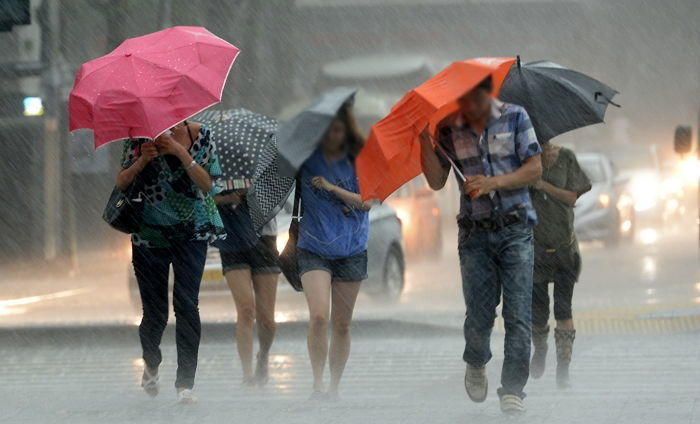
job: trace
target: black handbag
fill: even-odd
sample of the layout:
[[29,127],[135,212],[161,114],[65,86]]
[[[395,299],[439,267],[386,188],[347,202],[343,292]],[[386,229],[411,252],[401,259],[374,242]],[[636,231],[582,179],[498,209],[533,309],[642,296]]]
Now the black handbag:
[[226,252],[238,252],[250,250],[255,247],[260,238],[254,229],[254,225],[250,216],[249,207],[244,197],[243,201],[234,208],[230,205],[219,205],[218,209],[227,234],[226,238],[218,240],[212,243],[216,248]]
[[303,214],[303,206],[301,203],[301,183],[299,177],[296,182],[295,194],[292,212],[292,218],[288,232],[289,236],[288,240],[283,250],[279,256],[279,265],[285,277],[291,286],[298,292],[304,291],[303,289],[298,267],[297,259],[298,253],[297,248],[297,244],[299,233],[299,220]]
[[121,232],[128,234],[137,233],[141,225],[144,207],[143,183],[141,179],[137,177],[131,185],[127,189],[123,191],[116,187],[113,189],[102,216],[104,221],[108,223],[113,228]]

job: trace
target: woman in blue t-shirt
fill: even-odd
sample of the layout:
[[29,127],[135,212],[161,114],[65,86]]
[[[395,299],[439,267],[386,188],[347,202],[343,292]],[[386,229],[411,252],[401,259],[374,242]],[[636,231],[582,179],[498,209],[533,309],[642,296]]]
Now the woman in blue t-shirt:
[[[303,165],[298,176],[301,181],[301,200],[304,210],[300,224],[298,245],[298,266],[310,314],[308,337],[308,347],[314,378],[312,399],[318,400],[328,397],[337,397],[339,384],[350,350],[350,328],[353,310],[362,280],[367,279],[368,212],[372,203],[362,201],[359,194],[359,186],[353,162],[364,142],[349,106],[343,108],[331,125],[320,146]],[[327,357],[331,373],[330,386],[327,394],[324,389],[323,374]],[[330,320],[332,333],[329,350],[327,331]]]

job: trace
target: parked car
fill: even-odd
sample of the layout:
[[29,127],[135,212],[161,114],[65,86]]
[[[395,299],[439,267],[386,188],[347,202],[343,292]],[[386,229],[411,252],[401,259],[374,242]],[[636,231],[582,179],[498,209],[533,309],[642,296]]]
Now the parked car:
[[[369,213],[370,227],[368,250],[368,279],[362,284],[362,290],[373,298],[379,300],[397,301],[400,296],[404,287],[405,279],[405,261],[402,243],[401,222],[393,208],[387,205],[376,204]],[[230,292],[223,275],[219,252],[216,248],[209,246],[200,292],[202,297],[215,296],[221,296],[230,297]],[[279,233],[277,239],[278,249],[281,251],[289,237],[287,232],[291,218],[291,200],[277,217]],[[138,287],[132,266],[129,270],[128,285],[132,301],[137,308],[140,304]],[[291,289],[282,275],[279,282],[283,287]]]
[[577,236],[580,240],[601,240],[609,244],[614,244],[622,240],[632,239],[635,228],[635,217],[634,202],[628,191],[627,179],[616,174],[613,164],[606,155],[598,153],[582,153],[576,155],[582,168],[591,181],[593,188],[578,199],[575,209],[575,229]]
[[402,223],[403,237],[405,249],[408,255],[427,256],[440,256],[442,249],[442,219],[436,193],[428,186],[424,176],[420,175],[400,188],[385,201],[393,207]]

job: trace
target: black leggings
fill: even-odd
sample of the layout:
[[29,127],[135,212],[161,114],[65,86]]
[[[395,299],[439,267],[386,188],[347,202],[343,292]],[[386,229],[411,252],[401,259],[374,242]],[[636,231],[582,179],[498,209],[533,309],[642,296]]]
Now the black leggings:
[[[550,300],[548,290],[549,284],[545,283],[533,283],[532,310],[532,321],[533,327],[540,328],[546,327],[550,316]],[[572,319],[572,300],[575,283],[570,281],[565,282],[554,282],[554,292],[553,296],[554,302],[554,316],[557,321]]]
[[170,264],[174,272],[173,305],[176,317],[177,375],[175,387],[189,389],[193,388],[197,364],[201,330],[198,302],[200,284],[206,259],[207,245],[206,241],[187,241],[179,243],[172,248],[150,248],[142,246],[134,246],[132,259],[143,306],[143,317],[138,330],[143,351],[143,358],[147,366],[153,368],[159,366],[162,360],[160,342],[168,320],[168,284]]

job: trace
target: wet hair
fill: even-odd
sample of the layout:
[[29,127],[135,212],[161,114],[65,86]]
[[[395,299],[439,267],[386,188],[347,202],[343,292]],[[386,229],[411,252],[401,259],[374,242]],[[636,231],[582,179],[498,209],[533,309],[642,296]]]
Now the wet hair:
[[337,117],[345,126],[345,143],[348,153],[353,160],[358,156],[365,143],[365,139],[360,130],[351,105],[345,105],[339,110]]
[[491,93],[493,89],[493,79],[491,75],[487,77],[478,84],[475,88],[480,89],[486,90],[487,92]]

